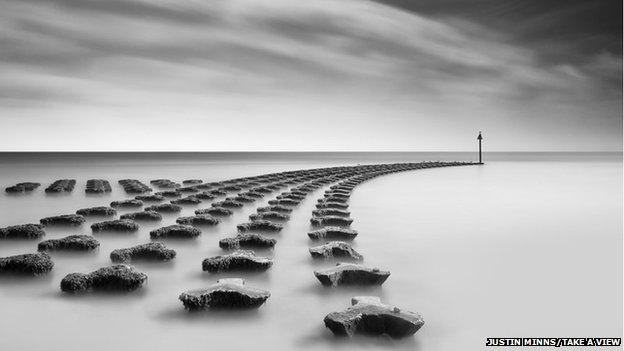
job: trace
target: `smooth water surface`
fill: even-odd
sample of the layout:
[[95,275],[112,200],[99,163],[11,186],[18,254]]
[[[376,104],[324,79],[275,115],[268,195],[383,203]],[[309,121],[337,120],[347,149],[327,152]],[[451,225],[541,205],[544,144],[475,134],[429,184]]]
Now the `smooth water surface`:
[[[324,189],[319,189],[295,209],[274,250],[257,252],[274,258],[274,267],[263,273],[243,275],[250,285],[272,291],[268,303],[253,311],[186,313],[177,298],[182,291],[211,285],[218,278],[241,275],[203,273],[201,259],[222,253],[217,240],[235,234],[235,227],[277,193],[244,207],[215,227],[202,227],[203,233],[197,240],[163,241],[179,253],[171,263],[135,263],[149,278],[145,289],[129,294],[92,294],[73,296],[60,293],[59,282],[67,272],[88,272],[111,263],[108,254],[114,249],[149,242],[149,230],[174,223],[178,215],[166,215],[162,223],[142,223],[138,234],[94,234],[102,245],[96,253],[52,253],[56,268],[49,274],[34,278],[0,278],[0,350],[159,350],[252,349],[290,350],[296,348],[315,350],[390,349],[419,350],[483,350],[486,337],[622,336],[622,165],[619,156],[588,156],[499,158],[482,166],[425,169],[383,176],[361,184],[354,190],[350,203],[354,228],[361,232],[354,244],[367,263],[393,272],[382,288],[323,288],[312,274],[314,269],[333,265],[333,261],[313,262],[307,250],[314,244],[307,237],[312,207]],[[36,222],[44,216],[73,213],[79,208],[102,205],[128,197],[116,180],[135,177],[147,183],[154,178],[219,180],[295,169],[370,163],[431,160],[436,155],[410,154],[339,155],[319,154],[175,155],[74,155],[1,155],[0,186],[5,187],[21,181],[39,181],[43,185],[31,194],[19,195],[0,194],[0,226]],[[335,338],[321,323],[326,313],[346,308],[352,295],[378,295],[386,302],[423,314],[426,324],[414,337],[398,340],[382,337]],[[0,241],[0,257],[35,251],[37,241],[4,241]],[[67,177],[79,180],[72,194],[47,195],[42,191],[52,180]],[[112,194],[85,195],[84,186],[88,178],[106,178],[114,185]],[[90,232],[89,225],[98,219],[91,218],[79,228],[48,228],[45,239]],[[210,206],[208,201],[198,206],[185,206],[182,215],[191,215],[195,209]],[[462,159],[465,155],[439,155],[443,158]]]

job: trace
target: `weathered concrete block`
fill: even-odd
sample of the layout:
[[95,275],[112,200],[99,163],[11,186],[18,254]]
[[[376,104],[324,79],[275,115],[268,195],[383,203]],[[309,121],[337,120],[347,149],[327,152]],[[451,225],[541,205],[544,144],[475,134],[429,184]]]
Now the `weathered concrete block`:
[[283,226],[280,224],[265,220],[259,220],[255,221],[244,223],[237,225],[238,232],[257,231],[262,231],[277,232],[282,230]]
[[353,240],[359,233],[355,230],[346,228],[330,226],[331,227],[325,227],[315,231],[309,232],[308,235],[311,239],[315,240],[322,239],[330,239],[349,240]]
[[238,201],[230,200],[222,200],[224,201],[220,201],[212,203],[211,206],[216,207],[235,208],[239,208],[244,206],[244,204]]
[[353,221],[353,219],[345,217],[337,216],[325,216],[321,217],[314,217],[310,219],[311,224],[317,226],[327,225],[344,226],[349,226]]
[[200,289],[188,291],[181,294],[179,298],[187,310],[199,310],[209,308],[257,308],[264,304],[271,294],[267,291],[253,288],[246,286],[243,279],[233,278],[217,280],[217,283],[205,289]]
[[376,268],[370,268],[359,264],[347,263],[338,263],[337,265],[331,268],[315,271],[314,274],[321,283],[326,286],[351,285],[381,285],[389,277],[390,273],[389,271],[383,271]]
[[76,183],[76,179],[61,179],[55,181],[45,189],[45,192],[48,193],[71,192],[74,188]]
[[177,218],[176,223],[184,225],[216,225],[220,223],[219,219],[213,217],[207,214],[199,215],[185,217],[181,217]]
[[152,194],[148,195],[139,195],[135,196],[135,199],[144,202],[159,202],[164,201],[165,197],[161,195],[155,194]]
[[268,203],[270,205],[278,205],[291,206],[295,206],[299,204],[300,202],[299,200],[291,199],[272,199],[274,200],[269,200]]
[[113,216],[117,214],[117,211],[111,207],[104,206],[100,206],[98,207],[84,208],[76,211],[76,214],[84,216]]
[[230,254],[211,257],[203,260],[202,265],[203,271],[214,272],[212,273],[227,271],[263,271],[269,269],[272,265],[271,259],[264,257],[256,257],[253,251],[243,250],[237,250]]
[[194,196],[188,196],[186,197],[169,201],[173,204],[180,205],[196,205],[202,202],[202,200]]
[[0,274],[2,273],[26,275],[37,275],[46,273],[52,270],[54,264],[49,255],[45,253],[35,253],[33,254],[24,254],[5,257],[0,257]]
[[181,197],[181,193],[177,191],[163,191],[154,193],[156,195],[162,196],[166,198],[177,198]]
[[219,246],[224,249],[254,248],[270,248],[274,247],[277,242],[276,240],[271,238],[267,238],[261,235],[253,233],[238,233],[235,237],[231,237],[223,239],[219,241]]
[[199,179],[186,179],[188,180],[183,180],[183,184],[185,184],[194,185],[203,183],[203,181]]
[[287,207],[282,205],[271,205],[273,206],[259,207],[256,211],[260,213],[265,212],[270,212],[268,211],[274,212],[287,213],[291,213],[293,209],[291,207]]
[[161,214],[157,212],[153,211],[145,210],[146,211],[141,211],[124,214],[120,216],[120,219],[137,220],[155,221],[159,221],[163,218]]
[[110,205],[111,207],[120,208],[135,208],[142,207],[144,203],[140,200],[134,199],[127,199],[129,200],[115,201],[111,202]]
[[179,187],[180,187],[180,185],[168,179],[154,179],[156,180],[151,180],[150,183],[160,188],[165,188],[173,189]]
[[40,219],[40,223],[47,226],[50,225],[68,225],[77,226],[82,224],[85,222],[85,218],[83,216],[75,214],[68,214],[70,215],[65,215],[53,216]]
[[151,192],[152,190],[150,187],[135,179],[123,179],[118,181],[119,185],[120,183],[124,189],[126,193],[131,194],[139,194],[147,192]]
[[350,216],[350,212],[346,210],[342,209],[334,208],[325,208],[323,209],[317,209],[312,211],[312,214],[317,217],[330,216],[335,216],[348,217]]
[[358,260],[363,260],[363,256],[353,249],[351,245],[345,242],[337,241],[332,241],[322,245],[314,247],[309,249],[310,254],[315,258],[336,258]]
[[91,290],[114,291],[132,291],[141,287],[147,279],[147,275],[138,271],[131,267],[123,264],[115,265],[101,268],[88,274],[78,273],[71,273],[64,277],[60,285],[62,291],[73,293],[85,292]]
[[186,225],[172,225],[160,228],[150,231],[150,237],[154,239],[163,238],[193,238],[197,237],[201,235],[201,231],[194,227]]
[[347,203],[337,202],[321,201],[316,204],[316,208],[319,209],[332,208],[345,209],[349,208]]
[[8,187],[4,190],[8,193],[20,193],[33,191],[41,185],[40,183],[32,182],[22,182]]
[[229,209],[222,207],[212,207],[208,208],[195,210],[194,214],[199,215],[208,214],[214,216],[229,216],[233,214],[233,211]]
[[407,311],[394,306],[383,304],[378,297],[370,296],[362,296],[352,298],[352,306],[341,312],[333,312],[327,315],[324,319],[325,326],[331,330],[336,336],[351,336],[356,333],[370,334],[375,335],[386,334],[394,338],[399,338],[413,335],[424,325],[424,321],[421,315],[418,313]]
[[189,186],[185,187],[181,187],[176,189],[178,192],[185,193],[196,193],[200,191],[196,186]]
[[122,232],[134,232],[139,229],[139,225],[135,221],[128,219],[122,219],[116,220],[106,221],[95,223],[90,226],[93,232],[111,231]]
[[211,200],[216,198],[217,196],[214,195],[207,191],[203,191],[205,192],[201,192],[194,195],[197,199],[206,200]]
[[176,251],[167,248],[163,243],[157,242],[152,242],[145,244],[139,245],[128,248],[118,249],[111,251],[110,257],[113,262],[129,262],[135,260],[147,260],[168,261],[174,259],[176,255]]
[[44,225],[40,224],[23,224],[21,225],[16,225],[0,228],[0,239],[36,239],[45,236]]
[[166,203],[162,204],[152,205],[144,208],[144,211],[153,211],[161,213],[177,213],[181,211],[182,207],[179,205],[169,203]]
[[54,251],[58,250],[75,251],[90,251],[94,250],[98,248],[100,244],[96,239],[91,236],[87,235],[71,235],[66,237],[58,239],[52,239],[43,241],[38,244],[38,251]]
[[249,215],[249,219],[253,221],[264,220],[286,221],[290,219],[290,215],[280,212],[273,211],[270,211],[266,212],[262,212]]
[[102,179],[88,179],[87,182],[85,190],[86,193],[96,194],[105,193],[111,192],[112,190],[111,186],[108,180]]

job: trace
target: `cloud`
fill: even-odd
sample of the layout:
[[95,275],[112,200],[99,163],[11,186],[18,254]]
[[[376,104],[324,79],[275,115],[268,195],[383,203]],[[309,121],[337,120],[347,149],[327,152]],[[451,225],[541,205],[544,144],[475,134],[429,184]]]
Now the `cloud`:
[[[534,48],[510,42],[510,36],[473,21],[447,17],[435,17],[363,0],[294,2],[290,1],[216,0],[212,1],[174,0],[147,1],[141,0],[5,0],[0,7],[0,75],[11,78],[12,84],[0,84],[0,108],[14,109],[21,104],[32,115],[38,114],[33,105],[46,104],[46,115],[84,108],[108,115],[110,110],[162,114],[164,105],[183,114],[210,111],[223,116],[233,116],[243,111],[267,111],[280,109],[294,118],[311,118],[305,113],[299,113],[297,107],[325,104],[332,119],[351,114],[362,115],[383,105],[386,116],[399,118],[403,126],[418,123],[437,123],[434,118],[451,119],[444,107],[455,105],[478,124],[484,105],[493,116],[503,109],[532,104],[543,106],[546,113],[552,103],[572,107],[601,99],[612,104],[621,98],[621,57],[606,51],[589,56],[584,61],[547,61]],[[597,118],[614,119],[611,106],[597,110]],[[404,120],[408,109],[418,111],[419,120]],[[500,10],[507,14],[512,9],[508,7]],[[135,116],[138,125],[143,117]]]

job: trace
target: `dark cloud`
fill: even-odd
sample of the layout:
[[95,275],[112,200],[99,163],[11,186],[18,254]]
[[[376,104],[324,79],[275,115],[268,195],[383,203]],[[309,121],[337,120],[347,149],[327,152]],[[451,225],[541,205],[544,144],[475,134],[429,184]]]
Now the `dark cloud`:
[[622,57],[622,0],[616,0],[447,0],[376,0],[381,3],[387,4],[418,13],[438,17],[452,16],[480,24],[506,34],[517,43],[540,49],[537,52],[547,59],[563,62],[568,61],[576,62],[587,60],[589,56],[606,52]]

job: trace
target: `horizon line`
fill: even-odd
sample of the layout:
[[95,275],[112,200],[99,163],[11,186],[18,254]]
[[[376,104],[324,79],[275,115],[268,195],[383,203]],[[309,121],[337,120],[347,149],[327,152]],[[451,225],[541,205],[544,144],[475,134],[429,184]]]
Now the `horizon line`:
[[[95,154],[114,153],[203,153],[285,153],[326,153],[330,154],[343,153],[478,153],[478,151],[441,151],[429,150],[425,151],[407,150],[362,150],[348,151],[344,150],[338,151],[313,151],[309,150],[287,151],[270,151],[266,150],[256,151],[218,151],[196,150],[123,150],[88,150],[84,151],[74,150],[31,150],[1,151],[0,149],[0,154],[24,154],[29,153],[48,154],[71,153],[91,153]],[[483,151],[483,154],[504,153],[573,153],[577,154],[582,153],[586,154],[605,153],[624,153],[623,150],[616,151],[612,150],[582,151],[538,150],[538,151],[511,150],[513,151]]]

